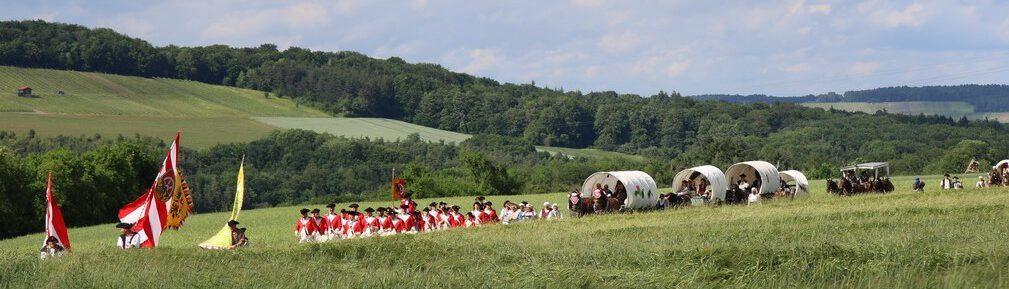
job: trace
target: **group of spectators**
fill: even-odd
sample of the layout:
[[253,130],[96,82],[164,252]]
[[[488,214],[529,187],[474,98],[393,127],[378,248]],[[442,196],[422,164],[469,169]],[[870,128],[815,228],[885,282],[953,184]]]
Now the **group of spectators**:
[[369,207],[361,210],[358,204],[350,204],[348,208],[337,211],[335,203],[326,206],[328,213],[323,217],[318,209],[310,210],[306,208],[300,210],[301,216],[295,226],[294,232],[301,243],[322,242],[344,239],[402,234],[412,234],[463,227],[474,227],[497,224],[506,224],[541,219],[558,219],[562,217],[558,205],[545,202],[542,209],[537,212],[533,205],[525,201],[518,203],[505,201],[500,213],[493,208],[494,204],[481,196],[476,197],[472,205],[472,210],[466,211],[457,205],[450,205],[444,202],[432,202],[426,207],[419,209],[408,193],[401,199],[398,207],[383,207],[375,208]]

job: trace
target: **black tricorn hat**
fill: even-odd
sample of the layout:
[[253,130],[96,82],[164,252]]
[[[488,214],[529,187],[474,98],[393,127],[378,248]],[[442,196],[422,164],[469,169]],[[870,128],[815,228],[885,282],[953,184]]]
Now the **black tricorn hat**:
[[360,206],[356,203],[354,203],[348,206],[351,208],[357,208]]
[[132,228],[133,225],[128,223],[118,223],[115,228],[126,229]]
[[378,208],[377,209],[378,212],[384,212],[388,210],[384,207],[380,207]]
[[226,223],[230,226],[235,226],[239,224],[239,222],[235,220],[231,220]]
[[327,208],[334,208],[337,206],[333,203],[329,203],[331,204],[327,204],[326,207]]
[[310,212],[310,210],[306,208],[302,208],[300,211],[301,214],[306,214]]
[[359,214],[358,212],[354,211],[350,211],[348,214],[352,216],[355,216]]
[[373,208],[369,207],[367,208],[363,211],[370,213],[376,211]]
[[321,210],[317,208],[314,209],[310,211],[313,213],[319,213]]

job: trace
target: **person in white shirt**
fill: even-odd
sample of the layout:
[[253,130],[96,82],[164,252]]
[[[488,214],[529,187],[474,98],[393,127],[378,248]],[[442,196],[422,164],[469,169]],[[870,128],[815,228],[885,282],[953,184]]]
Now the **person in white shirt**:
[[63,256],[65,248],[60,244],[55,236],[49,236],[46,240],[45,244],[40,250],[40,259],[44,260],[48,258],[58,257]]
[[557,203],[553,203],[551,206],[551,210],[548,215],[547,218],[549,220],[561,219],[561,213],[559,209],[559,207]]
[[978,188],[984,188],[986,185],[986,183],[983,176],[979,176],[979,180],[976,183],[975,187]]
[[748,198],[748,205],[754,204],[759,202],[760,200],[759,194],[758,194],[756,189],[753,189],[749,195]]
[[940,184],[940,188],[945,189],[952,189],[953,187],[953,183],[951,179],[949,174],[945,174],[943,179]]
[[117,247],[124,249],[136,248],[140,246],[146,237],[139,235],[132,231],[133,224],[120,223],[115,226],[120,229],[121,233],[117,241]]

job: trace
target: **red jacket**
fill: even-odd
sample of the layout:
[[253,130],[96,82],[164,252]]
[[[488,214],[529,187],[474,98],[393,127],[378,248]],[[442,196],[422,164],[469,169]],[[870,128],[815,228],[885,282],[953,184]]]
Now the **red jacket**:
[[397,217],[392,219],[391,224],[396,233],[401,233],[409,229],[407,227],[405,222]]
[[385,217],[378,217],[377,220],[379,223],[381,229],[385,230],[390,229],[394,229],[394,228],[392,224],[392,220],[393,218],[387,216]]
[[332,230],[339,230],[342,226],[342,220],[340,215],[338,214],[334,214],[332,215],[328,215],[324,218],[328,221],[326,222],[327,230],[325,231]]
[[309,236],[320,231],[316,223],[310,218],[299,218],[296,223],[295,232],[300,233],[304,229]]
[[485,211],[485,215],[487,215],[487,221],[481,220],[482,223],[489,222],[497,222],[498,220],[498,215],[496,211],[496,210],[491,209],[490,213],[486,213]]
[[464,227],[465,225],[465,216],[461,214],[457,214],[454,216],[450,216],[450,226],[454,228],[455,227]]

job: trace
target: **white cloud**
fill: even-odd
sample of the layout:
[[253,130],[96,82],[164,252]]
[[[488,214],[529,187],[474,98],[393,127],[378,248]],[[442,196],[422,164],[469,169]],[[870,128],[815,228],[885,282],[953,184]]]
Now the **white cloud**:
[[633,49],[637,47],[640,41],[638,34],[631,32],[624,32],[620,33],[609,33],[599,38],[597,45],[606,52],[625,52]]
[[593,78],[599,75],[602,69],[601,67],[596,65],[592,65],[585,69],[584,74],[587,78]]
[[111,27],[120,32],[130,36],[146,39],[154,35],[155,25],[147,20],[143,20],[133,15],[115,19],[103,20],[101,26]]
[[681,61],[679,62],[675,62],[668,65],[665,72],[668,77],[675,77],[681,75],[689,66],[689,61]]
[[908,27],[914,27],[922,25],[933,13],[934,10],[919,3],[913,3],[901,8],[890,7],[888,3],[878,0],[861,3],[858,7],[858,11],[870,15],[871,19],[875,22],[889,28]]
[[781,70],[785,72],[792,73],[802,73],[810,70],[812,66],[807,63],[797,63],[799,64],[790,65],[782,68]]
[[1001,24],[999,29],[1001,36],[1006,43],[1009,43],[1009,17],[1007,17]]
[[472,74],[477,74],[478,72],[482,72],[499,64],[504,59],[496,54],[495,50],[486,48],[482,48],[478,49],[474,49],[464,52],[468,62],[461,69],[461,71]]
[[832,10],[832,6],[829,4],[817,4],[813,5],[809,5],[806,10],[810,13],[817,14],[817,13],[822,14],[829,14]]
[[628,69],[628,72],[635,75],[647,75],[653,78],[662,79],[656,76],[675,77],[680,75],[689,67],[690,61],[688,57],[689,49],[685,48],[678,48],[680,49],[663,50],[647,54],[633,63]]
[[877,71],[880,66],[880,62],[856,62],[851,65],[848,71],[850,75],[854,75],[856,76],[869,74]]
[[603,0],[571,0],[570,3],[576,6],[585,7],[599,7],[603,5],[607,1]]
[[300,3],[285,7],[256,11],[231,13],[223,16],[203,29],[200,36],[206,39],[231,39],[260,34],[271,28],[280,27],[290,29],[303,29],[324,24],[328,21],[327,9],[322,5],[310,3]]

